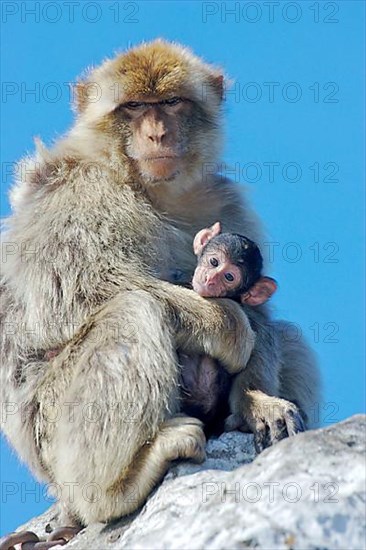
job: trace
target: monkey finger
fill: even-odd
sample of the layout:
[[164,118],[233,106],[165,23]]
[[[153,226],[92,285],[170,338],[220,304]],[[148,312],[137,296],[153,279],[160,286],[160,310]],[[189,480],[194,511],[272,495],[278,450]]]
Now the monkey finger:
[[265,441],[265,435],[264,430],[259,430],[261,431],[256,431],[254,435],[254,443],[255,449],[257,454],[259,454],[266,448]]
[[289,435],[285,418],[278,418],[270,424],[270,430],[271,444],[274,444],[283,439],[287,438]]
[[266,423],[261,421],[257,423],[254,433],[254,441],[255,449],[258,454],[271,445],[270,431],[269,427]]
[[297,410],[290,409],[287,413],[286,418],[286,422],[288,434],[290,436],[292,436],[298,433],[306,431],[305,430],[305,426],[301,413]]

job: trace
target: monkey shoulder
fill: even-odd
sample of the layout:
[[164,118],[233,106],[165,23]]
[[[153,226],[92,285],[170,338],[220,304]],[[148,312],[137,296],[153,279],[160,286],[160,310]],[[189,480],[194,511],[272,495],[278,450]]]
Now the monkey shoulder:
[[246,192],[246,187],[218,174],[211,178],[210,183],[211,192],[216,196],[216,200],[220,205],[220,217],[213,221],[220,221],[223,231],[233,232],[242,234],[254,241],[261,247],[264,240],[264,232],[259,217],[254,212],[249,203]]
[[62,241],[77,240],[81,238],[83,233],[87,234],[90,248],[95,243],[106,245],[121,240],[119,244],[136,242],[150,234],[159,223],[159,218],[149,206],[148,201],[139,193],[126,184],[120,184],[115,173],[102,164],[85,159],[65,155],[41,162],[31,159],[25,159],[26,178],[17,181],[11,192],[13,215],[9,218],[10,226],[15,233],[18,227],[27,237],[43,235],[46,240],[57,238],[58,243],[62,246]]
[[87,161],[65,156],[37,163],[34,159],[27,159],[27,169],[32,168],[27,177],[16,183],[13,195],[13,212],[7,221],[6,240],[13,243],[4,268],[4,278],[11,285],[17,284],[17,292],[29,307],[38,310],[35,297],[43,296],[43,307],[52,316],[52,311],[61,313],[65,307],[64,292],[80,303],[94,305],[115,292],[116,282],[141,262],[148,266],[163,263],[164,249],[161,244],[160,230],[164,224],[141,195],[126,185],[121,185],[112,172],[95,163],[88,167]]

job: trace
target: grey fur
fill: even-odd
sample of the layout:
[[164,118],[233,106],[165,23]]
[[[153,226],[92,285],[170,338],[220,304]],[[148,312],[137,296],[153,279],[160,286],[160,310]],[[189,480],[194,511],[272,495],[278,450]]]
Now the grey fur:
[[[39,478],[57,485],[59,498],[68,518],[80,522],[105,521],[132,512],[143,502],[169,466],[170,461],[179,458],[204,459],[204,436],[198,420],[177,416],[177,348],[214,356],[232,373],[246,366],[256,338],[241,307],[229,300],[205,300],[192,291],[165,282],[173,270],[180,269],[183,281],[190,281],[195,265],[191,242],[197,230],[220,219],[224,231],[243,233],[259,244],[262,238],[259,224],[235,184],[217,176],[201,177],[204,162],[214,162],[221,131],[214,124],[211,130],[195,137],[192,147],[201,153],[198,160],[172,181],[149,188],[136,171],[136,164],[122,151],[119,136],[100,130],[97,107],[85,106],[70,133],[50,150],[39,144],[37,155],[22,162],[22,176],[11,191],[13,210],[3,237],[4,260],[1,287],[1,374],[2,428],[11,444]],[[315,370],[305,347],[284,343],[276,393],[297,401],[304,412],[315,397]],[[189,74],[199,89],[199,75],[207,79],[211,69],[185,50],[166,45],[192,64]],[[106,78],[106,90],[113,78],[113,63],[109,61],[94,73],[96,79]],[[269,352],[259,323],[257,357]],[[217,93],[213,89],[206,106],[217,113]],[[94,422],[86,412],[91,401],[100,415]],[[48,362],[45,354],[56,347],[63,351]],[[258,370],[260,384],[272,375]],[[85,497],[88,486],[94,501]],[[97,176],[89,171],[97,168]],[[248,417],[257,414],[248,410]]]

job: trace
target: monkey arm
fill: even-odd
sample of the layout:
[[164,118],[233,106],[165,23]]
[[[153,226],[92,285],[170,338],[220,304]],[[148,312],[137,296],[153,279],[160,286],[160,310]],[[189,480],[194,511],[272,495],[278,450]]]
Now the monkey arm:
[[204,299],[191,290],[166,283],[156,281],[152,290],[153,295],[163,304],[170,319],[176,338],[176,346],[186,352],[206,354],[219,360],[226,368],[229,373],[236,373],[245,367],[253,350],[255,339],[255,334],[251,327],[248,319],[242,308],[232,300],[224,299]]
[[[208,355],[220,361],[229,373],[236,373],[245,367],[253,350],[255,339],[255,334],[242,307],[234,301],[226,299],[209,299],[203,298],[193,291],[182,287],[175,286],[171,284],[137,272],[133,276],[131,271],[129,281],[120,282],[121,297],[126,289],[131,292],[140,291],[148,292],[151,297],[156,300],[157,308],[162,308],[165,321],[170,330],[175,341],[175,347],[180,349],[187,353],[196,353]],[[98,315],[98,309],[103,310],[104,304],[93,313],[89,317],[76,333],[72,340],[76,342]],[[117,293],[116,299],[120,299]]]

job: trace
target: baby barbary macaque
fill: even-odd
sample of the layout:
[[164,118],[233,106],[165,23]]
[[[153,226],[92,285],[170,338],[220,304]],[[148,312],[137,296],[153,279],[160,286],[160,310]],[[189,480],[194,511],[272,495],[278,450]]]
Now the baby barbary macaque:
[[212,227],[203,229],[196,234],[193,245],[194,251],[199,260],[193,276],[192,283],[193,289],[200,295],[204,297],[223,297],[235,299],[252,306],[256,306],[265,303],[278,288],[273,278],[262,276],[263,258],[257,245],[245,236],[232,233],[221,233],[220,223],[216,222]]
[[[192,280],[192,287],[201,297],[214,298],[230,298],[251,306],[258,306],[266,302],[278,288],[274,279],[262,275],[263,259],[258,246],[253,241],[242,235],[233,233],[221,233],[221,224],[217,221],[213,226],[203,229],[196,234],[193,245],[194,253],[199,258]],[[206,427],[206,433],[220,433],[223,429],[223,422],[230,413],[229,404],[229,395],[231,386],[232,376],[213,359],[203,355],[190,355],[180,354],[182,393],[182,410],[187,414],[197,417],[203,421]]]

